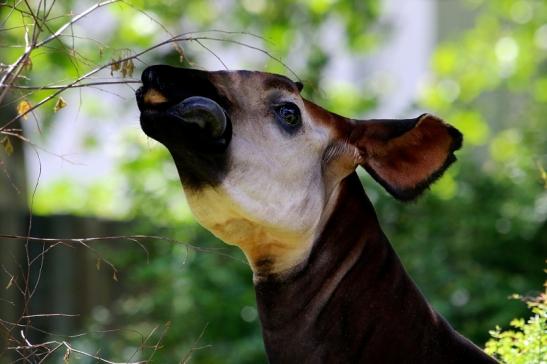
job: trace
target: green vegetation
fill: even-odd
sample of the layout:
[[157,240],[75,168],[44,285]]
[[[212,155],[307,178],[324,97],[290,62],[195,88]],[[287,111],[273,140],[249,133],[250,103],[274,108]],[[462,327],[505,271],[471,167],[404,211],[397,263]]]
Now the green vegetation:
[[[547,180],[542,172],[547,166],[547,2],[531,0],[461,0],[467,29],[447,29],[433,55],[431,77],[422,84],[416,104],[405,116],[417,116],[416,108],[437,114],[460,129],[466,138],[456,164],[419,202],[404,205],[391,199],[366,176],[362,178],[385,230],[410,273],[429,300],[460,331],[481,346],[485,344],[490,329],[511,321],[515,331],[496,330],[486,349],[508,363],[541,363],[545,358],[545,300],[529,303],[535,316],[528,321],[511,319],[526,315],[525,306],[504,298],[513,292],[534,295],[544,278],[542,271],[547,253]],[[249,271],[239,250],[224,245],[194,223],[184,201],[176,171],[166,150],[143,137],[135,125],[121,142],[117,165],[119,174],[91,186],[64,179],[38,189],[34,210],[41,214],[65,212],[139,221],[129,233],[162,234],[207,250],[202,251],[164,242],[149,243],[150,259],[148,263],[140,250],[112,251],[111,259],[119,269],[120,296],[111,307],[102,308],[88,320],[91,333],[75,342],[114,360],[125,360],[141,346],[143,338],[135,333],[152,334],[147,344],[161,340],[162,348],[145,347],[136,357],[148,358],[153,351],[157,363],[179,362],[193,347],[193,363],[256,363],[265,361]],[[115,4],[104,10],[113,31],[89,35],[101,42],[78,38],[78,50],[93,64],[135,53],[169,35],[136,9],[144,9],[169,29],[195,30],[211,29],[242,30],[265,38],[267,42],[242,34],[209,33],[210,37],[250,42],[285,60],[306,83],[305,96],[338,113],[352,116],[363,115],[374,108],[376,96],[364,85],[326,84],[324,71],[334,55],[319,31],[337,21],[342,28],[340,46],[356,56],[372,52],[379,44],[389,39],[388,32],[376,24],[380,11],[380,1],[240,1],[219,10],[212,2],[193,0],[183,1],[157,0]],[[76,77],[86,70],[86,62],[60,51],[49,51],[32,56],[31,84],[42,84]],[[95,89],[83,90],[82,112],[101,123],[116,122],[117,116],[104,106]],[[183,65],[198,65],[206,57],[214,57],[194,41],[182,43],[184,54]],[[180,54],[167,46],[144,57],[147,63],[180,64]],[[292,75],[287,69],[265,55],[258,61],[245,66]],[[46,139],[55,115],[54,102],[41,115]],[[84,143],[93,154],[101,137],[90,127]],[[2,48],[2,63],[12,63],[22,50],[17,48]],[[202,41],[222,58],[230,42]],[[2,33],[2,42],[20,44],[22,29]],[[71,0],[58,1],[57,15],[67,14],[74,6]],[[40,91],[26,97],[32,105],[52,91]],[[20,25],[20,19],[11,18],[5,28]],[[543,359],[537,359],[536,344],[541,344]],[[134,107],[130,89],[125,104]],[[242,46],[235,49],[246,55],[249,50]],[[122,329],[113,333],[98,332],[105,329]],[[446,5],[453,2],[439,2],[441,13]],[[135,77],[143,68],[136,64]],[[71,47],[70,38],[63,45]]]
[[485,351],[489,354],[494,356],[503,363],[514,364],[544,363],[547,358],[547,291],[541,295],[532,299],[524,299],[518,295],[513,298],[518,299],[523,299],[527,304],[533,315],[526,321],[523,319],[515,319],[510,322],[510,325],[513,329],[502,331],[498,325],[495,330],[490,332],[492,338],[487,342]]

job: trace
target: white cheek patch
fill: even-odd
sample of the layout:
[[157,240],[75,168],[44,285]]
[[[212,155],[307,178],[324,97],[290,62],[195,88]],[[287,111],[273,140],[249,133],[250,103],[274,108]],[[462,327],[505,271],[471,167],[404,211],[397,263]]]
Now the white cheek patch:
[[[286,271],[306,259],[312,244],[314,231],[318,223],[323,205],[322,190],[313,186],[307,191],[291,191],[290,186],[286,186],[282,191],[273,184],[250,185],[241,180],[228,179],[216,188],[207,187],[198,191],[186,191],[187,199],[194,215],[201,224],[226,243],[236,245],[243,250],[254,272],[259,273],[277,273]],[[310,195],[317,192],[317,197]]]

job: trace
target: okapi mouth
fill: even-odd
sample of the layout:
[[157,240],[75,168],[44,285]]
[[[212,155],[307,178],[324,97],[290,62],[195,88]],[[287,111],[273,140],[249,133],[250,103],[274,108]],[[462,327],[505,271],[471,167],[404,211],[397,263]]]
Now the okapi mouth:
[[225,150],[231,140],[231,122],[226,109],[227,105],[224,98],[219,95],[215,88],[202,71],[183,69],[159,65],[149,67],[143,72],[142,77],[143,86],[136,91],[137,104],[141,112],[140,120],[142,129],[147,135],[163,144],[170,149],[176,145],[183,146],[196,151],[217,153]]
[[145,134],[166,146],[174,160],[183,184],[196,189],[204,184],[211,185],[219,184],[226,172],[228,156],[227,151],[232,135],[232,125],[229,115],[230,105],[209,79],[209,72],[174,67],[163,65],[156,65],[146,68],[142,75],[143,86],[136,91],[136,100],[141,113],[140,118],[141,127]]

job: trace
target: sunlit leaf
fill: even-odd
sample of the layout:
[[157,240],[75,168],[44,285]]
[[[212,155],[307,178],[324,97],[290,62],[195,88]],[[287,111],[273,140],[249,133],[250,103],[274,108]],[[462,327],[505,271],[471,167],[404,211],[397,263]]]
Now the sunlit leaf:
[[533,90],[535,99],[539,102],[547,102],[547,78],[542,78],[534,82]]
[[450,117],[450,122],[454,124],[464,135],[466,144],[479,145],[485,143],[488,137],[490,132],[488,124],[479,112],[468,110],[456,112]]
[[438,47],[433,57],[433,64],[435,69],[439,74],[444,75],[452,73],[455,70],[457,62],[457,55],[455,50],[453,46],[448,45],[444,45]]
[[493,159],[499,162],[505,162],[514,159],[519,153],[522,147],[522,136],[519,130],[515,129],[508,129],[501,132],[494,138],[492,140],[490,144],[490,152],[492,159]]
[[458,186],[455,179],[451,172],[448,172],[433,185],[431,189],[431,192],[438,197],[443,200],[449,200],[455,197],[458,190]]

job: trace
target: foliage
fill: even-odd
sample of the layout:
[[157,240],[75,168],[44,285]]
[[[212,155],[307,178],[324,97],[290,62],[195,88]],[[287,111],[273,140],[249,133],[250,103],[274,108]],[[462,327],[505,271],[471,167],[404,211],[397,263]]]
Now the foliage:
[[517,364],[544,363],[547,361],[547,291],[535,298],[527,299],[516,295],[514,299],[523,299],[527,304],[533,315],[526,321],[523,319],[513,319],[510,323],[511,329],[502,331],[498,325],[495,330],[490,331],[491,339],[487,342],[485,351],[489,354],[494,356],[503,363]]
[[[542,280],[541,271],[547,251],[545,240],[547,233],[547,191],[541,178],[540,166],[547,164],[547,134],[541,131],[547,129],[546,106],[543,96],[547,54],[545,40],[547,3],[534,1],[477,1],[468,1],[468,7],[459,10],[469,23],[469,29],[460,34],[448,33],[435,51],[432,61],[432,74],[423,86],[418,107],[440,115],[464,133],[464,147],[458,154],[458,161],[419,203],[401,208],[395,208],[381,197],[375,202],[379,214],[402,259],[425,293],[454,326],[479,344],[487,338],[485,327],[492,327],[524,313],[519,305],[498,299],[512,292],[531,292]],[[441,12],[446,6],[445,16],[454,16],[453,2],[441,2]]]

